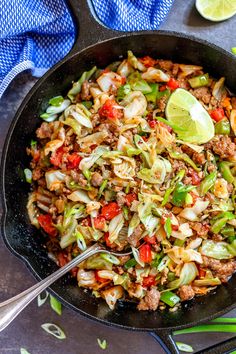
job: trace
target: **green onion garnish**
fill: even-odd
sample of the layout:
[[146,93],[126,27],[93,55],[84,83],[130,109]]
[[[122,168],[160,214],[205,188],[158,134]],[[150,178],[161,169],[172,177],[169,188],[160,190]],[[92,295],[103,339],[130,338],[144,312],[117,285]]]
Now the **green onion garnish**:
[[46,291],[42,292],[42,293],[38,295],[37,300],[38,307],[42,306],[46,301],[48,297],[49,293]]
[[108,182],[108,180],[104,180],[100,186],[97,198],[100,199],[100,198],[102,194],[102,193],[106,187]]
[[184,352],[191,353],[194,351],[192,347],[192,346],[189,345],[185,343],[180,342],[176,342],[176,344],[179,350]]
[[61,96],[57,96],[55,97],[54,97],[49,100],[49,104],[53,106],[56,106],[57,107],[61,105],[64,100],[65,99]]
[[26,168],[25,170],[24,168],[24,173],[26,182],[28,183],[32,183],[32,171],[30,169]]
[[97,342],[100,348],[104,350],[107,348],[107,341],[105,340],[106,339],[102,340],[98,338],[97,337]]
[[20,354],[31,354],[24,348],[20,348]]
[[232,53],[236,55],[236,47],[232,47],[231,49]]
[[59,315],[61,315],[62,311],[62,306],[60,302],[54,297],[51,294],[50,296],[50,304],[52,309]]
[[66,338],[66,336],[63,330],[58,326],[52,323],[45,323],[40,326],[46,331],[46,332],[52,335],[58,339],[62,339],[61,340]]
[[171,220],[168,216],[167,218],[164,225],[164,229],[166,233],[168,238],[170,237],[172,232],[172,227]]

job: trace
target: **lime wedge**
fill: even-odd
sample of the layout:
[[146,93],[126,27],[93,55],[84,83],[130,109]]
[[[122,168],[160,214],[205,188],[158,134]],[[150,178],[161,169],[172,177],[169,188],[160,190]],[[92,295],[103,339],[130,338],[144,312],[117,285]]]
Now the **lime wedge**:
[[187,142],[193,143],[200,144],[206,143],[214,137],[214,125],[211,118],[207,112],[194,96],[186,90],[179,88],[173,92],[168,101],[165,112],[167,118],[169,122],[175,125],[181,129],[175,128],[174,130],[178,135],[179,138]]
[[213,21],[222,21],[228,19],[234,15],[236,14],[236,0],[196,0],[196,7],[199,13],[206,19]]

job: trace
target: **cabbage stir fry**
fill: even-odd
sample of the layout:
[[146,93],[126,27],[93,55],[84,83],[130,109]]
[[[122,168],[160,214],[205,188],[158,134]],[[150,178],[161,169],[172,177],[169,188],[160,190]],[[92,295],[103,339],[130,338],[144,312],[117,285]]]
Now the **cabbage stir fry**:
[[76,277],[79,286],[91,290],[94,296],[103,298],[113,310],[118,299],[136,301],[138,310],[177,310],[180,303],[196,296],[206,294],[220,284],[227,282],[236,269],[235,211],[236,201],[236,98],[225,88],[224,79],[215,80],[199,66],[178,64],[165,60],[154,59],[148,56],[138,58],[129,50],[127,58],[120,62],[114,62],[103,70],[93,67],[90,71],[84,72],[78,81],[74,82],[66,97],[58,96],[51,98],[46,112],[41,115],[43,122],[36,132],[37,139],[32,141],[27,151],[31,158],[30,169],[25,169],[27,181],[33,184],[27,207],[31,223],[43,231],[49,254],[61,267],[96,241],[115,251],[133,250],[131,256],[116,257],[102,253],[89,258],[72,270],[72,276]]

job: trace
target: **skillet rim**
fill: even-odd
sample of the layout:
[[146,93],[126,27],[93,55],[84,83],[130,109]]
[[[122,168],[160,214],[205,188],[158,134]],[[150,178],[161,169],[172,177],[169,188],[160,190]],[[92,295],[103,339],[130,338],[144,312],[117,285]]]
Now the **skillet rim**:
[[[5,195],[5,171],[6,159],[9,149],[10,149],[9,144],[16,125],[20,118],[23,110],[32,97],[44,81],[48,79],[53,72],[57,70],[66,62],[95,46],[112,41],[128,37],[134,37],[142,35],[149,36],[153,35],[168,36],[172,36],[176,38],[182,38],[191,40],[191,41],[208,47],[217,51],[221,54],[230,58],[236,61],[235,57],[229,52],[215,44],[188,34],[175,31],[161,30],[155,31],[144,31],[123,33],[105,40],[99,41],[98,43],[92,44],[75,52],[72,47],[73,53],[69,54],[45,73],[30,90],[25,97],[17,110],[6,135],[2,152],[0,168],[0,184],[1,198],[3,211],[1,219],[1,233],[5,244],[11,253],[12,253],[18,258],[22,260],[26,266],[37,280],[42,280],[39,274],[34,270],[29,258],[28,255],[23,255],[16,251],[13,246],[9,243],[6,232],[6,221],[8,212]],[[172,330],[182,329],[206,322],[222,315],[230,311],[236,307],[236,303],[228,306],[207,317],[191,322],[187,324],[172,326],[158,328],[156,327],[135,327],[123,325],[100,318],[90,314],[82,310],[65,300],[53,289],[54,285],[51,285],[48,289],[51,294],[60,299],[63,305],[72,309],[89,319],[106,325],[128,330],[145,332],[146,331],[169,332],[170,334]]]

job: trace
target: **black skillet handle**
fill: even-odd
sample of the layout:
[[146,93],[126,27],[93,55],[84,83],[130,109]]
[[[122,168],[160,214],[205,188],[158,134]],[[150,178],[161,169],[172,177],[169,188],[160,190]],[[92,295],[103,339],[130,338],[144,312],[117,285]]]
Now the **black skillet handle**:
[[[164,331],[153,332],[155,331],[151,332],[150,333],[154,339],[158,342],[166,353],[167,354],[178,354],[180,353],[173,338],[172,332],[163,330]],[[234,337],[219,343],[215,344],[205,349],[195,352],[195,354],[227,354],[235,350],[236,348],[236,337]]]
[[94,44],[109,38],[116,37],[124,35],[124,33],[117,31],[109,29],[103,25],[97,20],[95,19],[96,15],[91,0],[66,0],[66,3],[72,15],[73,20],[75,27],[77,30],[76,37],[74,45],[69,54],[70,55],[89,46],[89,45]]

